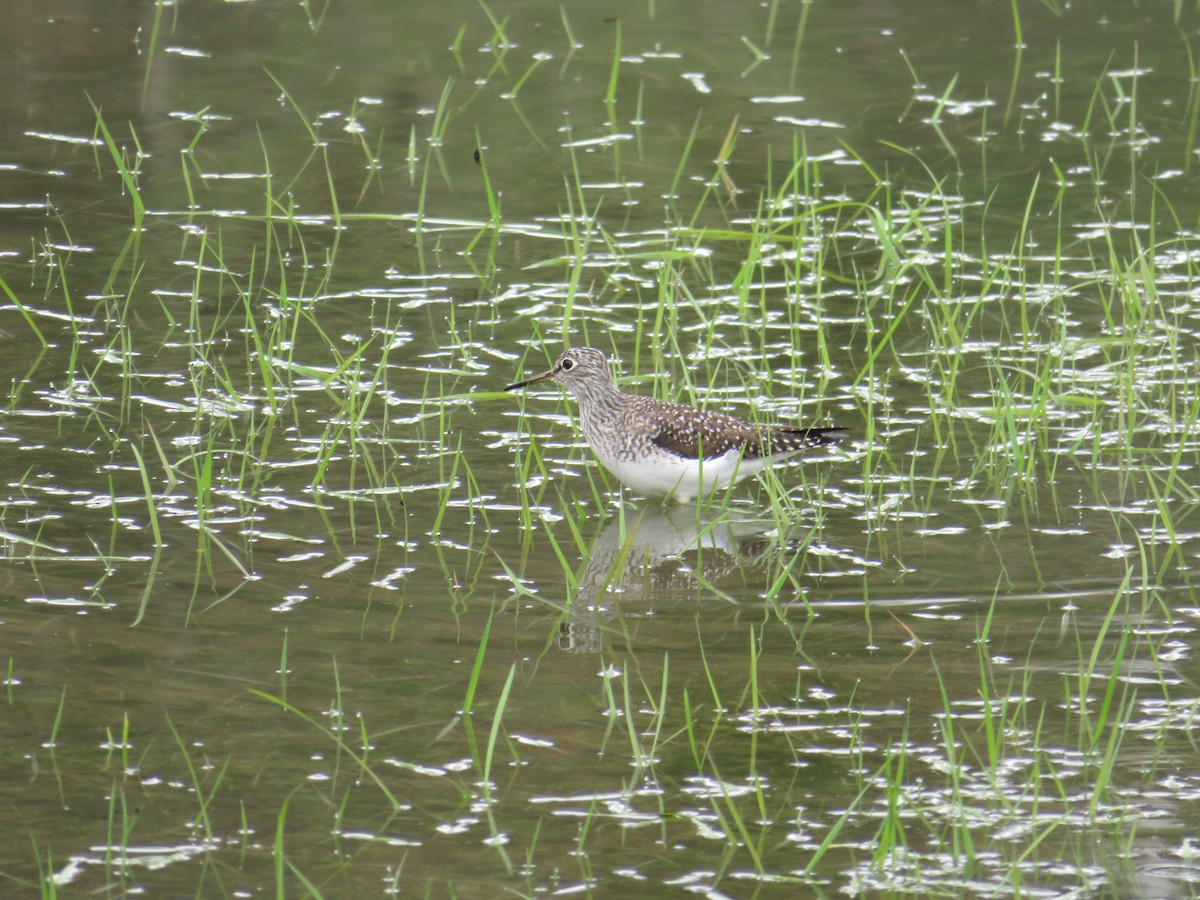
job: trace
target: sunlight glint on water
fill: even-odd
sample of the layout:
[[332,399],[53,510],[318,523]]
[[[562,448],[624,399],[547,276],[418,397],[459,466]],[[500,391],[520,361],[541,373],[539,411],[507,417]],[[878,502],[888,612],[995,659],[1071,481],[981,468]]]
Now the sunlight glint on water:
[[[847,7],[818,0],[802,9],[617,5],[602,18],[568,7],[220,4],[120,9],[84,3],[68,18],[13,5],[3,215],[4,462],[4,723],[16,765],[1,867],[5,893],[103,890],[110,894],[531,895],[1063,894],[1164,897],[1196,894],[1193,637],[1197,618],[1197,345],[1194,14],[1185,4],[1019,5]],[[550,385],[516,397],[502,387],[546,366],[565,344],[596,346],[613,356],[623,389],[723,410],[757,422],[838,423],[852,432],[840,450],[781,467],[707,503],[665,507],[621,491],[578,435],[575,404]]]

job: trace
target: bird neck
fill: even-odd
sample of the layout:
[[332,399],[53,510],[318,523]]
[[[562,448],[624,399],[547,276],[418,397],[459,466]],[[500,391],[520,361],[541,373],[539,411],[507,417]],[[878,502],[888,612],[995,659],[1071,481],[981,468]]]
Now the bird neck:
[[606,406],[618,401],[622,394],[611,379],[592,379],[567,385],[569,390],[581,407],[594,406]]
[[618,414],[624,396],[611,380],[597,380],[571,385],[571,391],[579,407],[579,422],[585,437],[594,446],[606,444],[610,436],[607,431]]

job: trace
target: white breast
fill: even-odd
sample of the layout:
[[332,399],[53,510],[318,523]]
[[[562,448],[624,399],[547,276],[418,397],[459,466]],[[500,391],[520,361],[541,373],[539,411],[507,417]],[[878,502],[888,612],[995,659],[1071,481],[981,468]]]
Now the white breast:
[[664,452],[639,458],[635,461],[614,457],[594,447],[603,465],[624,484],[644,496],[674,496],[676,500],[684,501],[719,490],[762,469],[764,465],[763,460],[741,460],[740,451],[732,450],[721,456],[701,461],[683,459]]

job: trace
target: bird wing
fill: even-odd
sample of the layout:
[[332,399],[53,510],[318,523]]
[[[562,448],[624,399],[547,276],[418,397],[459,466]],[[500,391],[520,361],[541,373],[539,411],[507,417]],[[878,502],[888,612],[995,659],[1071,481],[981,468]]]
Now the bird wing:
[[839,427],[758,426],[725,414],[657,400],[653,398],[644,398],[648,401],[638,418],[647,439],[656,446],[679,457],[713,459],[735,450],[752,459],[775,455],[793,454],[805,448],[836,442],[844,436],[846,429]]
[[645,425],[645,435],[651,443],[665,451],[681,458],[694,459],[700,458],[711,459],[722,456],[732,450],[744,451],[757,456],[761,445],[758,431],[755,427],[734,417],[715,412],[696,409],[688,406],[658,401],[644,412],[650,413],[640,419]]

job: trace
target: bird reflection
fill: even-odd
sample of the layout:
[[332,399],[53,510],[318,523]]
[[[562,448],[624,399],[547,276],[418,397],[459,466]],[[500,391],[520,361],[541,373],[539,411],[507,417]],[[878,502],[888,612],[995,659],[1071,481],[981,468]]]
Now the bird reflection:
[[614,604],[638,603],[644,612],[651,612],[656,604],[689,596],[721,596],[717,582],[741,570],[779,544],[765,535],[772,524],[727,510],[707,518],[697,506],[653,507],[610,521],[595,540],[568,618],[561,624],[556,645],[568,653],[596,653],[603,650],[603,623],[615,617]]

